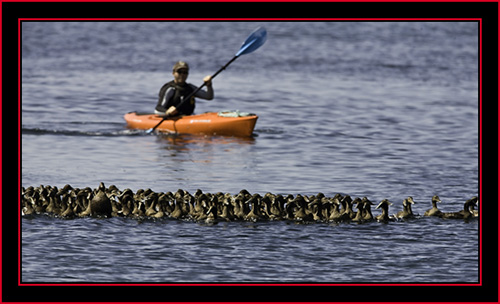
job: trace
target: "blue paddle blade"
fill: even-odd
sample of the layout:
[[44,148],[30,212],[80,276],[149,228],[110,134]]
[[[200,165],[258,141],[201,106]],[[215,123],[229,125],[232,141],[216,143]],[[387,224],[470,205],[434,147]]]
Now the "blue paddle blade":
[[235,56],[238,56],[251,53],[257,49],[265,43],[267,38],[267,32],[265,28],[263,27],[259,27],[248,37],[242,45],[240,49],[236,54]]

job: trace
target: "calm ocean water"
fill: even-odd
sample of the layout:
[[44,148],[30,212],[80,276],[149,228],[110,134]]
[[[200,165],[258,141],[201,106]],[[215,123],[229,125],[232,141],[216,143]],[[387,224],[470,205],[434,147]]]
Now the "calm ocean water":
[[[386,198],[392,201],[391,214],[401,210],[403,199],[411,195],[416,201],[413,211],[422,215],[430,206],[431,197],[436,194],[442,199],[441,211],[459,211],[466,199],[478,194],[478,23],[472,22],[80,22],[22,22],[22,186],[52,185],[96,188],[100,182],[123,189],[150,188],[156,192],[178,190],[237,193],[244,188],[252,193],[311,194],[366,196],[376,203]],[[330,225],[326,223],[300,225],[288,222],[226,223],[210,226],[173,220],[139,221],[124,218],[63,220],[41,215],[22,218],[22,282],[317,282],[340,283],[365,282],[478,282],[478,238],[480,222],[423,218],[405,222]],[[254,138],[150,135],[126,128],[122,115],[130,111],[153,111],[160,86],[171,79],[171,66],[178,60],[185,60],[192,66],[188,81],[196,85],[231,59],[250,32],[260,25],[268,29],[268,42],[254,53],[241,57],[214,80],[215,100],[198,100],[196,112],[238,110],[259,114]]]

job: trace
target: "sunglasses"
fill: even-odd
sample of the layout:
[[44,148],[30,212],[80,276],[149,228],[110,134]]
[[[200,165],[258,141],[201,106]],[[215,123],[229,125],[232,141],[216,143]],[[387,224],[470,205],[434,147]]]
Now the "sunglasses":
[[176,72],[179,74],[186,74],[186,76],[189,72],[186,70],[177,70]]

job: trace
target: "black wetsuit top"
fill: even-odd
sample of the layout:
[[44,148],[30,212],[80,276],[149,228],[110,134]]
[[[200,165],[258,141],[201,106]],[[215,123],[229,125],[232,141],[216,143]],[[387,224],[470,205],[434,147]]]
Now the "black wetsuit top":
[[162,86],[159,93],[159,99],[157,105],[155,109],[160,112],[165,112],[172,106],[176,107],[179,115],[190,115],[194,112],[195,106],[195,99],[193,95],[189,101],[184,102],[179,109],[178,105],[182,102],[182,100],[186,97],[192,93],[196,88],[191,85],[186,83],[182,84],[177,84],[173,81],[171,81]]

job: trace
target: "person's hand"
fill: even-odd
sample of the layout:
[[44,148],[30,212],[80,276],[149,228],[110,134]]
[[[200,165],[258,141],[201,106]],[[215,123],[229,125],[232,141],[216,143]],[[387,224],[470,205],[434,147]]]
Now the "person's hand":
[[166,111],[166,115],[168,116],[172,116],[177,114],[178,113],[177,109],[173,106],[172,106]]
[[209,74],[209,76],[204,77],[203,80],[207,86],[211,86],[212,84],[211,78],[212,78]]

